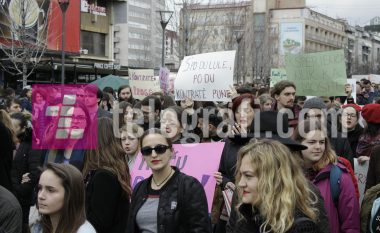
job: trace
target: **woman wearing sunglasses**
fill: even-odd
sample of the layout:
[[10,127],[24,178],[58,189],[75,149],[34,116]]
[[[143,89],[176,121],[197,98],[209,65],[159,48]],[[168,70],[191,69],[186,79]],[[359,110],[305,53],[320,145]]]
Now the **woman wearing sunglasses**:
[[206,195],[202,186],[198,180],[179,171],[176,167],[173,167],[169,164],[174,152],[170,139],[166,138],[162,132],[158,129],[151,129],[144,132],[140,140],[141,152],[144,158],[152,172],[151,176],[137,184],[132,194],[131,205],[127,227],[127,233],[154,232],[161,232],[170,233],[185,232],[189,233],[194,232],[200,233],[211,232],[211,224],[208,215]]

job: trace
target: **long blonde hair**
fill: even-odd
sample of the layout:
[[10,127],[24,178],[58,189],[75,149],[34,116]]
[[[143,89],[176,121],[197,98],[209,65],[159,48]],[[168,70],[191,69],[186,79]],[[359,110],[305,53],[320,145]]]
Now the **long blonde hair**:
[[130,174],[126,159],[125,158],[125,153],[121,145],[119,140],[115,136],[113,130],[113,121],[109,118],[104,117],[98,119],[98,140],[97,149],[87,151],[84,166],[83,173],[85,177],[91,170],[104,169],[109,171],[116,175],[121,186],[127,196],[131,195],[132,191],[130,183]]
[[[307,134],[312,131],[321,131],[326,135],[325,140],[325,150],[320,160],[314,164],[312,165],[312,169],[316,171],[319,171],[324,168],[328,165],[337,163],[337,156],[333,149],[332,150],[331,144],[328,138],[327,139],[327,134],[326,129],[322,127],[322,125],[319,121],[310,120],[306,120],[299,122],[299,123],[295,131],[294,132],[293,139],[301,143],[306,139],[306,138],[302,136]],[[303,161],[301,152],[298,152],[298,154],[302,161]]]
[[[266,232],[283,233],[290,229],[294,222],[295,218],[294,214],[296,209],[300,211],[315,222],[317,222],[318,210],[314,207],[318,200],[316,194],[311,190],[300,166],[294,155],[290,152],[288,148],[279,142],[267,139],[260,140],[252,139],[250,143],[240,149],[238,156],[236,178],[236,185],[240,182],[241,176],[240,169],[243,157],[249,156],[254,171],[258,178],[257,191],[257,197],[254,203],[252,203],[252,208],[256,207],[264,220],[263,224],[260,227],[260,232]],[[238,207],[243,204],[241,201],[241,190],[239,190],[239,197],[240,203]]]

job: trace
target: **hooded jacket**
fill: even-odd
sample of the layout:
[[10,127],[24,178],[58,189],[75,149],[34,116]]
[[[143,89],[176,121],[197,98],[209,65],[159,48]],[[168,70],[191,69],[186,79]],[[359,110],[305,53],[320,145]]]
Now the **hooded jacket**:
[[340,193],[338,203],[338,207],[336,208],[334,203],[332,197],[330,186],[330,178],[322,178],[324,173],[330,173],[332,165],[331,164],[322,169],[318,173],[312,181],[319,189],[324,200],[325,207],[328,217],[330,221],[330,225],[331,233],[360,233],[360,228],[359,203],[355,193],[355,188],[350,174],[345,166],[339,163],[336,165],[341,168],[343,172],[340,179]]

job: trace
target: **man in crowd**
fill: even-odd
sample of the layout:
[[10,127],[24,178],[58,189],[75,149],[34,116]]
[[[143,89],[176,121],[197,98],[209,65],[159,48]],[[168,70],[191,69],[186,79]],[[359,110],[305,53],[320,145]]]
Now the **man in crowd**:
[[362,82],[362,87],[361,94],[360,92],[357,96],[357,101],[359,105],[363,105],[373,103],[374,98],[378,96],[378,92],[374,90],[374,89],[371,84],[371,81],[364,79]]
[[271,95],[276,101],[272,108],[273,111],[278,111],[287,114],[289,119],[289,127],[296,127],[298,122],[298,117],[300,109],[298,105],[294,105],[296,91],[296,87],[294,83],[286,80],[285,80],[278,82],[273,88]]
[[141,109],[143,116],[144,122],[142,126],[144,130],[146,130],[150,128],[160,128],[160,121],[161,103],[160,99],[152,95],[145,97],[141,102]]

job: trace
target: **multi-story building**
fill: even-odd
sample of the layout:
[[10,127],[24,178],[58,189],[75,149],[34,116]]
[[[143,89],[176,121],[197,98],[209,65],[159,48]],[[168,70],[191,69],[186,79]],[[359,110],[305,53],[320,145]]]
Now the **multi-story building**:
[[380,73],[380,36],[374,33],[367,31],[362,27],[356,26],[354,31],[355,35],[354,58],[352,69],[352,74],[361,74]]
[[278,60],[274,58],[274,66],[284,66],[284,57],[285,53],[309,53],[326,51],[342,49],[346,47],[347,42],[344,23],[340,21],[314,11],[305,7],[296,9],[271,9],[271,27],[278,32],[280,37],[278,49]]
[[375,17],[370,20],[370,25],[380,25],[380,17]]
[[205,4],[185,5],[180,12],[180,55],[181,58],[188,55],[210,52],[229,50],[237,49],[236,35],[238,31],[244,30],[245,25],[250,14],[251,2],[247,1],[243,2],[223,4]]
[[115,52],[115,57],[121,61],[126,62],[129,67],[152,68],[159,67],[161,63],[162,43],[162,29],[160,23],[160,16],[157,11],[165,9],[165,0],[128,0],[128,19],[127,28],[123,25],[117,25],[115,35],[118,39],[114,46],[119,49]]
[[340,21],[314,11],[306,7],[305,0],[254,0],[253,16],[250,25],[247,29],[252,30],[250,44],[246,45],[246,51],[250,54],[255,54],[255,56],[248,57],[248,63],[252,64],[250,68],[247,72],[248,75],[247,80],[251,79],[255,82],[259,82],[265,80],[269,77],[270,68],[285,67],[285,54],[289,52],[293,54],[319,52],[332,50],[343,49],[347,43],[344,24]]

